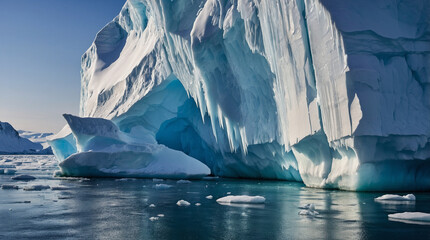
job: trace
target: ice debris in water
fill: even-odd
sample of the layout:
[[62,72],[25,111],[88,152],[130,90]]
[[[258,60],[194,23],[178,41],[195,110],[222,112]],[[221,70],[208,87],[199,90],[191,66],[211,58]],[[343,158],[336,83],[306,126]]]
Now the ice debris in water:
[[417,212],[404,212],[402,213],[388,214],[389,219],[408,220],[411,221],[421,221],[430,222],[430,215],[429,213]]
[[320,214],[316,211],[315,210],[315,205],[311,203],[312,204],[307,204],[298,208],[302,209],[304,210],[299,211],[298,214],[301,215],[314,216]]
[[15,185],[7,184],[3,184],[2,186],[1,184],[1,189],[5,189],[3,190],[10,189],[19,189],[19,186]]
[[392,194],[385,194],[385,195],[375,198],[376,201],[415,201],[416,199],[416,197],[412,194],[408,194],[403,196]]
[[155,189],[160,190],[168,189],[174,186],[166,184],[156,184],[154,187]]
[[208,195],[207,197],[206,195],[206,199],[213,199],[213,196],[212,195]]
[[115,179],[115,181],[134,181],[138,179],[135,178],[118,178],[120,179]]
[[150,217],[149,220],[151,221],[155,221],[159,219],[159,217]]
[[201,206],[201,203],[196,203],[195,206]]
[[164,214],[158,214],[157,217],[164,217]]
[[23,189],[26,191],[38,191],[48,189],[51,187],[48,185],[32,185],[30,186],[25,186]]
[[188,180],[187,180],[178,180],[177,183],[180,184],[187,184],[192,182]]
[[264,204],[266,199],[264,197],[260,196],[256,196],[240,195],[229,195],[231,196],[227,196],[217,199],[216,201],[219,203],[236,203],[255,204]]
[[154,204],[150,204],[149,207],[154,208],[157,206]]
[[176,204],[179,206],[190,206],[190,203],[184,200],[179,200]]
[[36,179],[36,177],[29,175],[18,175],[13,177],[10,179],[17,180],[28,181]]

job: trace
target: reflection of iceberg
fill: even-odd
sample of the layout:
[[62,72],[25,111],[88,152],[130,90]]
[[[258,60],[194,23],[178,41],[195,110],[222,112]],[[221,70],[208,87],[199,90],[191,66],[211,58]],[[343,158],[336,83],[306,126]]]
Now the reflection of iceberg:
[[415,212],[402,212],[404,213],[400,213],[390,214],[388,216],[389,220],[393,221],[397,221],[406,223],[413,224],[430,225],[430,215],[429,213]]
[[[97,118],[81,118],[70,115],[64,115],[70,128],[71,132],[64,137],[51,140],[51,146],[54,146],[54,151],[58,158],[66,158],[59,164],[63,175],[72,176],[95,176],[134,177],[146,177],[151,178],[155,177],[166,178],[199,178],[210,174],[210,170],[202,163],[178,151],[170,149],[163,145],[158,144],[145,133],[143,138],[135,137],[134,132],[130,133],[122,132],[114,123],[108,120]],[[76,148],[70,146],[66,143],[73,144],[66,139],[74,139]],[[71,148],[77,152],[69,152]],[[66,156],[64,152],[71,154]]]
[[[157,143],[182,152],[206,164],[216,176],[263,178],[302,181],[308,186],[359,190],[430,189],[430,123],[429,35],[430,2],[425,0],[380,3],[353,0],[235,1],[155,1],[129,0],[117,17],[98,33],[94,42],[82,58],[81,116],[111,119],[123,132],[136,137],[153,136]],[[60,160],[79,150],[80,138],[76,146],[70,135],[52,143]],[[119,154],[115,156],[131,160],[130,156]],[[109,170],[106,175],[116,172]]]

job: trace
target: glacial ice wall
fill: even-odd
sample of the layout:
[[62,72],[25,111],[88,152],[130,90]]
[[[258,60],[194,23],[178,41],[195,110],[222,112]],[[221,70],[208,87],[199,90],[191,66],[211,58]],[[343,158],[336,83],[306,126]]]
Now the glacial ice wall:
[[[129,133],[142,128],[160,144],[183,152],[209,166],[213,174],[222,176],[295,180],[302,181],[308,186],[360,190],[430,189],[430,73],[430,2],[425,0],[400,1],[382,0],[224,0],[178,1],[160,0],[128,0],[119,15],[98,33],[94,42],[82,58],[80,116],[111,119],[122,132]],[[57,147],[57,155],[65,157],[78,150],[70,134],[66,135],[58,143],[68,142],[67,147]]]

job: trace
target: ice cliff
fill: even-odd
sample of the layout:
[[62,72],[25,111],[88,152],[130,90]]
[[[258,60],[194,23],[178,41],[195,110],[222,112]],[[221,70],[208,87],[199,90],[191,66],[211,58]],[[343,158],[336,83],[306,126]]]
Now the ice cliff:
[[43,148],[41,144],[33,142],[25,138],[22,138],[16,130],[7,122],[0,122],[0,154],[32,154],[42,150]]
[[[179,151],[207,165],[216,176],[279,179],[302,181],[308,186],[357,190],[430,190],[430,0],[399,1],[389,0],[199,0],[128,0],[118,16],[98,33],[94,42],[82,58],[80,116],[86,117],[110,119],[111,131],[105,134],[131,134],[135,138],[150,138],[155,140],[154,144]],[[51,144],[60,160],[92,153],[102,143],[99,132],[86,136],[87,141],[96,135],[98,146],[81,143],[74,132],[66,129]],[[122,146],[127,148],[128,141],[122,141]]]

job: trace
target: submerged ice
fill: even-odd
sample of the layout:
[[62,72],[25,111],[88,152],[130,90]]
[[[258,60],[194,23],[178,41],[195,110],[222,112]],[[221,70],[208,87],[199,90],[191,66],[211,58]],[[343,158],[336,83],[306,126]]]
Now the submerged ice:
[[307,186],[336,188],[352,190],[373,190],[430,189],[430,43],[430,2],[425,0],[402,2],[338,0],[302,0],[282,1],[260,0],[203,1],[128,0],[116,18],[98,33],[94,42],[82,58],[80,117],[65,116],[69,124],[50,143],[65,175],[80,176],[168,177],[183,178],[191,176],[203,176],[209,173],[220,176],[277,179],[303,181]]

